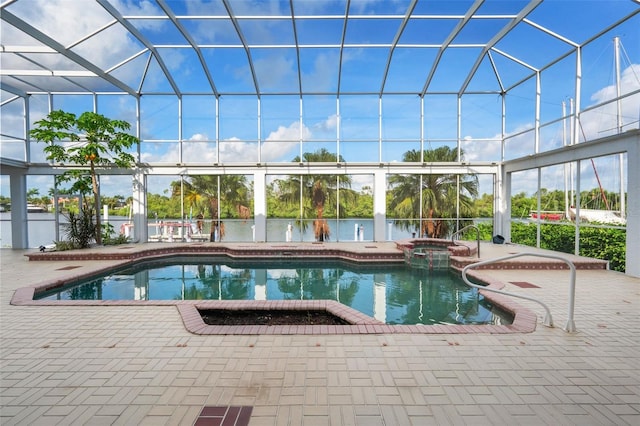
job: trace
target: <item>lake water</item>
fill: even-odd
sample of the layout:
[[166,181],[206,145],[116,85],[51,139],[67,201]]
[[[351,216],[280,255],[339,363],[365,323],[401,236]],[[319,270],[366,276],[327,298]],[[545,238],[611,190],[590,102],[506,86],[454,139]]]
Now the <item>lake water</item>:
[[459,275],[448,271],[429,271],[402,265],[381,264],[373,265],[355,265],[344,262],[279,260],[275,261],[238,261],[216,257],[174,257],[167,259],[141,262],[83,282],[35,297],[52,300],[335,300],[388,324],[503,324],[513,322],[510,316],[494,308],[474,289],[464,284]]
[[[357,239],[364,241],[373,241],[373,219],[341,219],[340,221],[327,219],[331,232],[328,241],[353,241]],[[312,220],[305,221],[306,227],[303,231],[296,225],[295,220],[285,219],[267,219],[267,242],[282,242],[287,241],[287,235],[288,225],[291,224],[291,241],[315,241]],[[29,246],[35,248],[41,245],[50,245],[56,240],[55,221],[55,215],[51,213],[28,213]],[[225,234],[224,241],[235,242],[253,242],[253,221],[233,220],[223,220],[225,227]],[[11,247],[11,224],[10,212],[0,212],[0,247]],[[385,231],[387,240],[395,240],[411,237],[411,232],[404,230],[393,224],[387,224]],[[110,216],[109,221],[117,232],[127,221],[127,217]],[[149,237],[160,233],[155,218],[149,218]],[[203,233],[207,241],[210,234],[211,221],[205,221]],[[64,232],[61,227],[59,240],[64,240]],[[64,217],[60,215],[60,220],[64,222]],[[359,236],[362,229],[362,237]]]

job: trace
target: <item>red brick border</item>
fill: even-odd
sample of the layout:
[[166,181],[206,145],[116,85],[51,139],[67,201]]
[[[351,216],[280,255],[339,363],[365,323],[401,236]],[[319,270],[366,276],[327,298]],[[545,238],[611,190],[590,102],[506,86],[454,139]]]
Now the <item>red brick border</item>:
[[[481,292],[485,298],[502,309],[514,315],[513,323],[508,325],[395,325],[385,324],[354,309],[335,301],[329,300],[305,301],[301,300],[257,301],[253,300],[239,301],[178,301],[168,300],[164,301],[102,300],[97,301],[79,300],[32,300],[37,287],[24,287],[15,291],[11,304],[25,306],[176,306],[186,329],[193,334],[206,335],[303,334],[407,334],[461,334],[478,333],[499,334],[532,332],[536,329],[537,319],[536,314],[508,298],[489,292]],[[347,321],[350,325],[279,325],[275,326],[259,325],[234,326],[206,325],[197,309],[237,309],[324,310]],[[502,284],[495,280],[490,286],[502,288]]]
[[[176,306],[188,331],[195,334],[388,334],[398,333],[451,334],[485,333],[496,334],[534,332],[537,322],[536,314],[504,296],[491,292],[479,291],[487,300],[515,316],[511,325],[388,325],[337,302],[327,300],[311,301],[163,301],[101,300],[97,301],[63,300],[58,301],[33,299],[35,292],[51,290],[66,284],[66,280],[52,280],[16,290],[11,301],[11,305],[50,306]],[[345,259],[360,262],[403,261],[402,250],[391,252],[364,252],[339,249],[318,244],[312,248],[302,245],[283,246],[235,245],[230,247],[220,244],[203,244],[199,243],[145,248],[134,252],[87,252],[77,251],[28,254],[29,260],[115,260],[115,264],[78,274],[73,279],[81,279],[144,259],[153,259],[171,256],[196,254],[224,255],[234,258],[275,258],[285,255],[292,258],[324,258]],[[235,326],[206,325],[198,312],[198,308],[223,309],[258,309],[325,310],[346,320],[351,325],[287,325],[271,326],[257,325]],[[504,287],[504,283],[484,276],[480,278],[474,270],[468,274],[487,283],[488,287],[500,289]],[[546,263],[534,266],[545,269],[556,269],[556,265]],[[404,241],[398,246],[405,246],[412,241]]]

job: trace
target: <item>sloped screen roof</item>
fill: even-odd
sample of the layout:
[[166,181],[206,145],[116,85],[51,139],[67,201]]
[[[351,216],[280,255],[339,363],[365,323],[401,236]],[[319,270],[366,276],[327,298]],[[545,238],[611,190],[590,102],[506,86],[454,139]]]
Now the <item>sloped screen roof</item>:
[[53,92],[118,92],[139,95],[147,93],[186,94],[261,94],[370,94],[489,93],[504,92],[527,76],[559,60],[593,38],[626,21],[637,18],[639,3],[625,0],[593,0],[586,2],[551,0],[468,1],[382,0],[287,0],[265,1],[232,0],[148,1],[100,0],[20,0],[3,2],[2,11],[2,89],[24,93]]

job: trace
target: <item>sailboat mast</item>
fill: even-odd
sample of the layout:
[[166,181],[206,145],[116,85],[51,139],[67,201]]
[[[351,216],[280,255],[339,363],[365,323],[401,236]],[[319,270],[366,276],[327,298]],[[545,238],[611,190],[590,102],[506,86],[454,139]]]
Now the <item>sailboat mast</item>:
[[[614,57],[616,81],[616,99],[617,133],[620,134],[623,130],[621,98],[621,89],[620,66],[620,42],[619,37],[615,36],[614,39]],[[624,180],[624,170],[623,168],[624,154],[620,153],[619,156],[619,168],[620,190],[619,199],[620,197],[620,217],[625,218],[625,203]]]
[[[565,215],[565,219],[570,219],[570,210],[569,187],[569,180],[571,176],[571,163],[564,163],[564,185]],[[562,133],[562,137],[563,147],[567,147],[566,116],[566,104],[564,100],[562,102],[562,114],[563,120]]]
[[614,40],[614,53],[615,73],[616,79],[615,83],[616,89],[616,100],[617,132],[621,134],[623,125],[622,121],[621,106],[621,96],[620,73],[620,62],[619,47],[620,43],[619,41],[619,37],[615,36],[613,40]]
[[610,210],[610,207],[608,201],[606,197],[606,194],[602,186],[601,181],[596,168],[594,161],[592,157],[591,162],[594,172],[603,201],[604,201],[606,210]]

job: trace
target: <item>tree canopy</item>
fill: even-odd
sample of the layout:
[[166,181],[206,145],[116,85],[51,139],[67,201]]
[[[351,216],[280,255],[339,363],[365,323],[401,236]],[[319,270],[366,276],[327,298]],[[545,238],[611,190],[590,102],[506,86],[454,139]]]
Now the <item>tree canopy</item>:
[[81,167],[67,170],[60,175],[56,176],[56,183],[65,182],[72,182],[71,191],[84,194],[93,193],[94,209],[96,224],[95,239],[98,244],[102,244],[100,217],[100,206],[98,169],[113,166],[126,169],[132,168],[135,163],[135,157],[129,151],[133,145],[139,143],[138,138],[125,132],[130,129],[130,124],[123,120],[114,120],[93,112],[84,112],[78,118],[74,113],[57,110],[49,113],[45,118],[35,122],[35,128],[30,131],[30,136],[40,142],[44,142],[48,144],[44,149],[47,159],[53,163]]
[[[468,174],[438,174],[404,175],[390,175],[388,179],[391,195],[388,201],[388,211],[398,218],[418,219],[420,223],[420,232],[422,236],[439,237],[445,236],[448,230],[447,222],[433,219],[456,218],[459,207],[461,217],[471,217],[473,213],[473,201],[478,195],[478,179],[476,175]],[[458,151],[447,146],[443,146],[436,149],[422,152],[418,150],[411,150],[404,153],[402,161],[409,162],[452,162],[457,160]],[[405,221],[400,223],[406,227],[413,226],[410,222]]]

